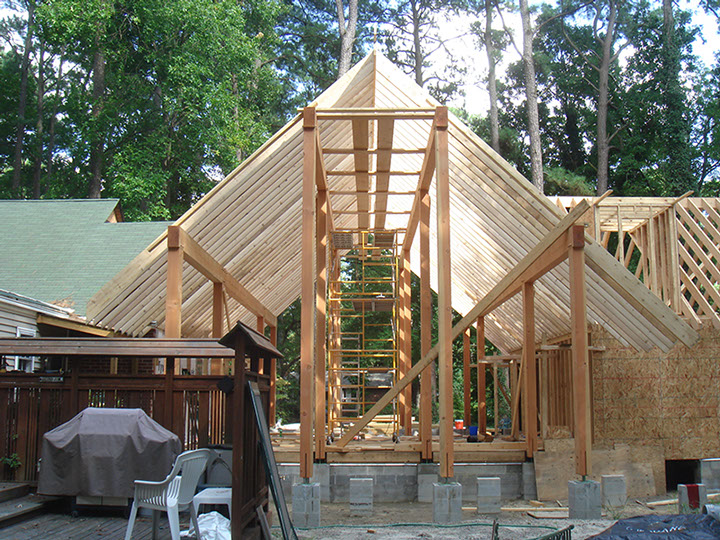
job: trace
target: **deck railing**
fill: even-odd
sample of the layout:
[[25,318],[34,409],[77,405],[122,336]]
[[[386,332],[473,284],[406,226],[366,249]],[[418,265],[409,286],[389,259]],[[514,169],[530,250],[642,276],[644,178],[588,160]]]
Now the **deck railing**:
[[[226,395],[216,387],[222,376],[175,376],[170,387],[165,375],[79,375],[74,382],[70,376],[52,376],[41,374],[8,373],[0,375],[0,459],[4,458],[4,476],[6,480],[36,482],[43,434],[68,420],[87,407],[141,408],[152,418],[181,438],[184,449],[191,449],[227,442]],[[269,391],[269,376],[247,371],[247,379],[258,381],[262,393]]]

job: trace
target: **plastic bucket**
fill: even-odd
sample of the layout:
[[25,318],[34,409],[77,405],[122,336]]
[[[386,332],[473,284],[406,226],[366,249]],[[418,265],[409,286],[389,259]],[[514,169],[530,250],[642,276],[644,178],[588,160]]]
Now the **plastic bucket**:
[[469,426],[468,429],[468,435],[471,437],[477,437],[478,433],[478,426]]
[[720,505],[711,504],[707,504],[703,506],[702,511],[703,514],[707,514],[714,518],[715,520],[720,521]]
[[455,429],[459,429],[459,430],[463,429],[464,420],[455,420],[454,425]]

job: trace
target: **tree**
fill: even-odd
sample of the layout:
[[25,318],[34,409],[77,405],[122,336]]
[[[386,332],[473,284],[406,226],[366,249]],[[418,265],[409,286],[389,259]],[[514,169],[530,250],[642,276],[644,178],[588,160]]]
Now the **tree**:
[[522,35],[523,39],[522,60],[524,71],[528,129],[530,145],[531,179],[534,186],[542,193],[544,181],[543,174],[542,151],[541,145],[536,80],[533,50],[533,43],[534,33],[527,0],[519,0],[519,5],[522,24]]
[[26,125],[26,114],[28,91],[28,79],[30,68],[30,57],[33,44],[33,35],[35,23],[35,4],[34,0],[30,0],[26,6],[28,19],[25,31],[24,45],[21,69],[17,119],[14,152],[12,182],[11,187],[13,194],[18,195],[20,188],[20,183],[22,168],[22,162]]
[[[622,128],[620,125],[613,133],[608,133],[608,117],[611,98],[610,80],[611,72],[621,53],[630,44],[628,40],[616,47],[621,24],[633,19],[630,13],[633,4],[611,0],[595,0],[582,10],[592,21],[591,31],[593,42],[593,47],[584,49],[579,46],[568,32],[564,24],[566,17],[563,18],[563,35],[582,59],[596,74],[597,82],[587,81],[596,94],[597,127],[595,144],[597,157],[597,194],[600,195],[609,189],[609,158],[612,140],[616,137]],[[561,10],[571,11],[573,15],[578,12],[561,5]]]
[[[389,10],[389,29],[384,40],[388,58],[401,68],[405,73],[413,75],[416,83],[422,87],[426,87],[433,96],[442,103],[458,92],[460,75],[465,72],[453,58],[447,47],[447,42],[451,39],[441,35],[437,18],[450,13],[456,6],[451,2],[440,0],[404,0]],[[447,59],[447,67],[442,74],[432,67],[441,50]]]
[[667,154],[667,161],[664,168],[666,176],[676,188],[672,190],[677,194],[697,188],[697,184],[692,174],[692,150],[690,146],[691,127],[687,102],[687,96],[681,81],[682,36],[678,36],[679,30],[676,24],[672,0],[663,0],[663,39],[660,59],[661,63],[660,73],[662,88],[664,121],[663,140]]
[[487,85],[490,105],[489,116],[490,140],[492,147],[496,152],[500,152],[500,135],[498,101],[498,84],[496,74],[496,65],[500,58],[500,52],[506,45],[503,39],[505,33],[493,29],[493,14],[496,8],[494,0],[482,0],[476,5],[471,6],[471,10],[484,17],[484,21],[477,21],[471,25],[471,30],[478,38],[480,48],[485,50],[488,66]]
[[358,16],[358,0],[348,0],[348,15],[346,19],[342,0],[336,0],[338,23],[340,38],[340,51],[338,65],[338,78],[342,77],[349,69],[352,61],[353,43],[354,43]]

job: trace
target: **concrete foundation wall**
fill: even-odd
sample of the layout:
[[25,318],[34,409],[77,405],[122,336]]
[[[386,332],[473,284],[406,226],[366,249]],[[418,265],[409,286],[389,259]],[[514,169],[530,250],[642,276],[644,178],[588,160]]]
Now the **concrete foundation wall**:
[[[320,482],[322,502],[349,502],[350,478],[373,478],[374,502],[401,502],[416,501],[418,497],[418,475],[437,474],[440,467],[436,464],[322,464],[315,464],[312,482]],[[523,498],[523,470],[522,463],[496,464],[467,464],[457,463],[455,467],[455,481],[462,484],[463,502],[476,502],[477,484],[477,477],[501,477],[501,498],[505,500]],[[291,497],[293,484],[300,482],[298,464],[280,463],[278,468],[286,498]]]
[[677,344],[667,354],[656,348],[648,352],[639,352],[623,346],[603,329],[593,328],[592,345],[605,347],[604,351],[592,354],[592,381],[594,433],[595,440],[611,443],[625,443],[635,446],[646,444],[662,445],[666,460],[679,459],[700,459],[719,457],[718,442],[720,434],[720,330],[712,328],[700,329],[701,340],[692,348]]

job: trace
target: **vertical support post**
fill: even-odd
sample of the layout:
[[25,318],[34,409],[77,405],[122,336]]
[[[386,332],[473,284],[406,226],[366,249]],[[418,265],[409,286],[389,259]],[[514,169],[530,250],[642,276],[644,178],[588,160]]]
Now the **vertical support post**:
[[[421,356],[425,356],[432,347],[432,299],[430,279],[430,232],[429,228],[430,220],[430,196],[426,190],[416,195],[421,199],[419,221],[421,286],[420,287],[421,313]],[[432,459],[432,384],[434,364],[430,363],[421,373],[420,422],[421,460],[428,461]]]
[[300,476],[307,481],[313,476],[313,405],[312,401],[314,378],[313,344],[314,340],[314,292],[313,253],[316,158],[316,112],[314,107],[306,107],[304,111],[304,149],[302,203],[302,239],[301,334],[300,405]]
[[[181,333],[182,281],[183,251],[178,226],[168,226],[167,242],[168,250],[166,287],[167,291],[166,298],[165,321],[165,335],[169,338],[181,338]],[[176,370],[180,370],[187,365],[188,359],[182,359],[179,365],[174,366]]]
[[[223,335],[223,283],[219,282],[213,282],[213,294],[212,317],[212,337],[219,340]],[[210,359],[211,368],[210,372],[214,375],[226,374],[226,360],[222,359]]]
[[487,430],[487,403],[486,394],[487,390],[486,377],[486,372],[487,364],[484,362],[485,358],[485,328],[484,317],[477,318],[476,345],[477,377],[478,399],[478,438],[482,434],[483,438]]
[[[329,420],[328,424],[332,434],[334,432],[334,428],[341,413],[340,400],[341,402],[341,382],[340,363],[341,355],[340,351],[342,343],[341,333],[340,304],[336,299],[329,305],[331,316],[331,323],[333,327],[331,347],[331,351],[329,355],[329,361],[330,365],[329,376],[332,382],[329,393],[329,405],[328,410]],[[333,298],[339,298],[340,288],[339,280],[340,278],[340,264],[336,249],[333,249],[333,263],[331,279],[331,285],[333,293]]]
[[[256,331],[264,336],[265,324],[264,317],[258,314],[256,317]],[[267,374],[265,370],[265,363],[260,360],[259,365],[258,374]]]
[[326,190],[318,190],[316,201],[316,301],[315,372],[315,460],[325,460],[326,426],[326,383],[325,376],[326,372],[327,312],[327,280],[328,210],[328,195]]
[[[411,270],[410,251],[404,252],[405,259],[404,263],[405,271],[405,279],[404,283],[405,295],[405,315],[403,320],[404,324],[404,333],[405,335],[404,346],[406,362],[406,370],[409,371],[412,367],[412,322],[411,305],[412,301],[411,292]],[[406,398],[407,407],[406,412],[406,422],[408,429],[408,434],[412,433],[412,385],[408,385],[404,390]]]
[[[276,392],[277,370],[277,358],[272,355],[270,364],[271,366],[269,396],[269,422],[270,426],[274,426],[277,422],[276,415]],[[277,326],[270,326],[270,343],[277,348]]]
[[494,434],[496,438],[500,434],[499,427],[499,397],[498,386],[499,382],[498,373],[498,369],[497,364],[493,364],[493,382],[494,422]]
[[526,456],[532,458],[537,448],[537,367],[535,357],[535,294],[533,282],[525,282],[522,289],[523,305],[523,342],[522,357],[524,377],[523,385],[524,401],[524,421],[526,444]]
[[[403,251],[402,256],[400,276],[400,308],[399,333],[400,339],[398,344],[399,348],[399,368],[398,379],[405,375],[411,368],[412,344],[411,334],[410,293],[410,251]],[[408,385],[399,395],[399,402],[400,424],[407,436],[412,433],[412,385]]]
[[440,444],[440,476],[447,479],[454,476],[453,416],[452,327],[451,274],[450,223],[449,166],[448,115],[447,107],[437,107],[436,112],[436,179],[437,201],[437,228],[438,300],[438,337],[439,353],[438,357],[439,375],[439,422]]
[[72,416],[79,414],[79,358],[74,356],[68,359],[71,369],[71,373],[70,380],[71,384],[70,397],[70,411]]
[[669,237],[667,240],[669,251],[669,263],[671,287],[671,307],[677,314],[682,312],[680,295],[681,291],[679,268],[680,263],[678,249],[678,230],[677,225],[678,221],[677,214],[677,202],[669,210]]
[[659,276],[657,258],[657,246],[656,231],[653,207],[650,205],[649,214],[649,218],[647,226],[648,238],[648,259],[650,276],[650,281],[651,289],[656,295],[660,296]]
[[173,426],[173,399],[174,387],[175,365],[175,358],[173,357],[166,358],[165,374],[164,397],[164,427],[169,430],[172,430]]
[[234,388],[232,394],[232,407],[233,411],[232,418],[232,443],[233,447],[232,462],[232,493],[231,534],[233,538],[241,538],[243,533],[242,526],[243,519],[242,512],[244,503],[243,496],[246,481],[245,476],[244,434],[245,410],[244,411],[246,393],[245,370],[245,337],[236,337],[234,367]]
[[168,226],[167,242],[168,252],[166,285],[167,291],[166,299],[165,328],[165,335],[169,338],[181,338],[181,332],[182,279],[183,250],[180,239],[179,227],[175,226]]
[[572,335],[573,392],[575,419],[574,425],[576,474],[583,476],[591,475],[591,454],[592,436],[590,390],[590,376],[586,314],[586,299],[584,237],[584,229],[580,226],[574,226],[569,232],[570,237],[569,258],[570,302],[571,331]]
[[463,407],[463,422],[466,429],[471,423],[471,379],[470,356],[470,328],[467,328],[463,333]]

